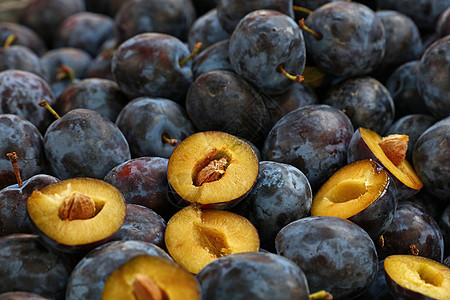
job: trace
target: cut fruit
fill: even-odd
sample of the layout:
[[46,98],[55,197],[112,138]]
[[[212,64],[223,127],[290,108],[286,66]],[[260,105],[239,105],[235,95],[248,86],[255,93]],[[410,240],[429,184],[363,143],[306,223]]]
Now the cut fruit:
[[168,165],[168,178],[170,186],[179,197],[185,200],[185,206],[191,203],[217,208],[228,208],[235,204],[249,193],[257,178],[259,167],[259,160],[251,145],[243,140],[223,132],[212,131],[193,134],[180,143],[171,155]]
[[200,293],[200,287],[194,275],[193,275],[176,263],[166,258],[149,255],[141,255],[133,258],[113,272],[108,278],[105,284],[103,291],[102,299],[116,300],[178,300],[197,300],[201,299]]
[[217,258],[236,253],[259,251],[259,238],[258,233],[254,226],[245,218],[237,214],[231,212],[220,210],[207,210],[201,209],[199,205],[193,204],[176,213],[168,222],[165,234],[165,241],[167,250],[174,260],[196,275],[204,266]]
[[366,159],[351,163],[343,167],[331,176],[319,190],[312,201],[311,216],[329,216],[338,217],[351,220],[367,231],[372,238],[377,238],[388,228],[392,221],[397,204],[396,189],[392,183],[387,171],[371,159]]
[[55,183],[33,192],[27,201],[27,208],[28,214],[36,231],[52,246],[59,250],[67,252],[77,252],[91,249],[109,240],[120,228],[124,221],[126,213],[126,206],[122,194],[113,186],[104,181],[91,178],[74,178]]
[[397,188],[399,200],[409,198],[420,190],[423,186],[423,184],[411,165],[404,157],[407,149],[407,136],[403,135],[394,135],[383,138],[375,132],[369,129],[362,128],[358,128],[353,135],[347,153],[347,160],[349,163],[360,160],[369,158],[374,160],[389,172]]
[[440,300],[446,300],[450,299],[450,268],[433,260],[419,256],[409,255],[391,255],[385,259],[384,264],[386,279],[388,285],[394,295],[399,298],[404,299],[424,299],[427,297]]

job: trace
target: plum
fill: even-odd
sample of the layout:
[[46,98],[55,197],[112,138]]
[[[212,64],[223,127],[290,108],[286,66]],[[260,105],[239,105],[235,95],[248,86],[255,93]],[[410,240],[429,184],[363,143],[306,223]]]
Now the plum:
[[17,37],[12,44],[22,45],[30,49],[39,56],[41,56],[47,51],[47,47],[45,43],[39,35],[35,31],[28,27],[18,23],[6,22],[0,22],[0,45],[4,45],[6,40],[13,34]]
[[45,80],[48,81],[48,75],[41,62],[39,56],[30,49],[24,46],[18,45],[6,46],[0,49],[0,71],[12,69],[16,69],[33,73],[40,76]]
[[222,28],[218,20],[217,13],[217,9],[213,9],[197,18],[192,24],[189,29],[188,36],[188,41],[189,47],[192,51],[194,48],[196,43],[202,43],[202,51],[211,45],[223,40],[229,39],[230,35]]
[[229,60],[229,55],[228,51],[229,45],[229,39],[225,39],[211,45],[194,57],[192,65],[192,69],[194,74],[194,77],[197,78],[201,75],[210,71],[217,70],[221,70],[234,71]]

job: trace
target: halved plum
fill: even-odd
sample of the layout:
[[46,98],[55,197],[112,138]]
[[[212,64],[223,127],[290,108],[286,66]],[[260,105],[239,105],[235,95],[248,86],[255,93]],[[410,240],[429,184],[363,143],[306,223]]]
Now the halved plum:
[[418,192],[423,186],[423,184],[412,166],[405,158],[407,150],[408,137],[405,135],[391,135],[386,137],[382,137],[374,131],[360,127],[354,133],[350,141],[347,153],[347,159],[348,163],[364,159],[371,158],[388,171],[396,186],[399,200],[406,199]]
[[173,261],[167,258],[149,255],[141,255],[131,259],[113,272],[108,278],[105,284],[103,291],[102,299],[111,300],[136,300],[155,300],[159,299],[186,300],[201,300],[201,294],[200,286],[195,276]]
[[387,171],[374,161],[370,159],[366,159],[351,163],[343,167],[331,176],[319,190],[313,200],[311,210],[311,215],[316,216],[328,216],[339,217],[350,220],[359,225],[368,232],[372,239],[376,239],[388,228],[392,221],[398,203],[396,193],[396,189]]
[[384,261],[385,275],[387,283],[393,295],[400,299],[450,299],[450,268],[433,260],[419,256],[409,255],[393,255],[387,257]]
[[64,180],[47,186],[40,190],[35,190],[27,200],[27,211],[33,227],[40,236],[51,246],[63,252],[75,253],[87,251],[108,241],[120,228],[124,221],[126,213],[126,206],[125,201],[120,191],[108,183],[98,179],[80,177]]
[[166,228],[165,237],[166,248],[173,259],[192,273],[197,274],[204,266],[217,258],[236,253],[251,252],[259,251],[259,237],[256,229],[249,220],[237,214],[228,211],[211,209],[201,209],[200,205],[193,204],[176,213],[169,221]]
[[179,204],[184,204],[196,203],[205,207],[220,208],[228,208],[236,204],[246,196],[251,190],[256,181],[259,168],[259,159],[249,143],[235,136],[219,131],[197,132],[183,140],[172,153],[168,165],[168,180],[171,187],[178,197],[182,198]]

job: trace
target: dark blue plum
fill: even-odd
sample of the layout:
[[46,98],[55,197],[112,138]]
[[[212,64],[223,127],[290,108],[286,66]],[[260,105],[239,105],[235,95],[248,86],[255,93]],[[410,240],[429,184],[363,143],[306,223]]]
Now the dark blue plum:
[[156,32],[171,35],[186,42],[189,29],[196,18],[196,12],[191,0],[131,0],[124,3],[115,16],[115,24],[119,37],[119,41],[122,42],[138,34],[149,32]]
[[201,42],[202,44],[201,50],[203,51],[205,49],[209,46],[223,40],[229,39],[230,34],[223,30],[218,20],[217,15],[217,9],[213,9],[197,18],[190,27],[188,35],[188,44],[190,49],[193,50],[195,46],[195,44]]
[[281,229],[276,238],[276,247],[277,253],[294,261],[305,273],[311,291],[318,291],[324,289],[333,295],[333,299],[351,299],[360,295],[365,292],[376,278],[378,266],[378,259],[375,246],[369,235],[360,227],[354,223],[345,219],[334,217],[314,216],[305,218],[292,222]]
[[112,168],[132,158],[131,157],[129,147],[125,137],[116,125],[93,110],[78,108],[80,109],[74,109],[52,123],[47,130],[44,137],[44,144],[45,154],[52,174],[61,179],[67,179],[75,177],[88,177],[102,179]]
[[409,136],[406,158],[409,162],[412,162],[412,155],[415,143],[422,133],[431,126],[438,120],[431,115],[421,114],[413,114],[411,115],[407,115],[395,121],[387,131],[385,135],[396,134],[404,134]]
[[240,76],[234,72],[223,70],[215,70],[203,74],[194,81],[189,90],[186,100],[186,109],[189,117],[196,128],[200,131],[223,131],[247,140],[259,147],[260,147],[270,129],[270,116],[267,106],[260,93]]
[[439,17],[439,18],[436,24],[436,30],[437,34],[441,37],[443,37],[447,35],[450,35],[450,7],[448,7]]
[[312,202],[312,193],[310,185],[305,175],[297,168],[287,164],[268,161],[263,161],[258,165],[260,166],[257,180],[251,191],[238,205],[233,208],[233,211],[247,218],[255,227],[259,233],[261,247],[270,251],[274,250],[276,234],[286,225],[291,222],[310,215],[310,210]]
[[319,7],[330,2],[343,1],[345,0],[294,0],[293,3],[294,5],[299,6],[303,8],[306,8],[310,10],[314,10]]
[[320,38],[305,32],[305,40],[307,51],[317,66],[324,72],[344,77],[360,75],[365,75],[373,71],[382,59],[385,51],[385,38],[384,29],[382,23],[372,10],[366,6],[355,2],[340,1],[328,3],[315,10],[306,18],[305,25],[320,35]]
[[391,295],[390,290],[387,284],[385,276],[384,260],[380,260],[378,263],[378,269],[376,277],[365,293],[355,299],[359,300],[395,300],[395,298]]
[[228,0],[218,0],[217,3],[217,13],[219,21],[223,29],[227,32],[231,34],[234,30],[237,25],[244,16],[249,13],[256,10],[261,9],[266,9],[275,10],[280,12],[290,17],[294,17],[293,8],[293,0],[266,0],[250,1]]
[[434,30],[437,20],[439,16],[446,8],[450,7],[450,0],[416,0],[413,5],[410,0],[378,0],[378,5],[380,9],[386,9],[395,10],[403,13],[411,18],[417,25],[422,31],[430,31]]
[[43,55],[47,51],[47,47],[45,43],[39,35],[35,31],[28,27],[18,23],[6,22],[0,22],[0,45],[4,45],[7,38],[13,34],[17,37],[12,44],[21,45],[26,47],[30,49],[39,56]]
[[413,20],[404,14],[397,11],[389,10],[380,10],[375,13],[382,23],[384,28],[386,42],[384,55],[377,69],[382,69],[389,70],[390,67],[396,67],[402,64],[410,61],[419,59],[422,52],[422,42],[419,30]]
[[53,37],[59,26],[66,18],[73,14],[84,11],[86,10],[85,1],[83,0],[40,0],[38,1],[32,1],[28,2],[21,15],[20,22],[33,30],[46,42],[48,46],[52,45]]
[[292,18],[280,12],[272,10],[256,10],[246,15],[239,23],[231,36],[229,44],[229,59],[234,70],[259,89],[264,92],[270,94],[280,93],[288,89],[295,82],[286,77],[278,68],[281,66],[290,74],[295,75],[302,75],[306,60],[306,51],[302,32],[299,27]]
[[55,102],[55,98],[50,86],[43,78],[31,72],[13,69],[0,72],[0,113],[5,114],[15,114],[25,118],[35,125],[43,134],[49,125],[54,119],[48,111],[39,106],[39,102],[44,99],[51,105]]
[[386,87],[389,91],[394,101],[396,114],[395,118],[397,119],[410,114],[421,114],[428,113],[428,109],[425,104],[423,98],[419,93],[417,82],[417,78],[419,67],[419,60],[408,62],[398,67],[388,78],[385,84]]
[[431,113],[435,116],[440,119],[444,118],[450,115],[450,42],[450,35],[435,41],[425,52],[420,60],[417,78],[417,82],[419,90],[419,94],[423,97],[426,105]]
[[352,123],[354,128],[364,127],[373,130],[382,136],[392,124],[395,116],[395,109],[393,100],[388,90],[377,79],[367,76],[348,79],[331,88],[327,96],[323,101],[324,104],[327,104],[341,110],[348,116]]
[[65,89],[58,97],[53,108],[57,111],[60,116],[61,116],[73,109],[78,108],[85,108],[94,110],[104,117],[114,122],[122,109],[130,101],[115,82],[107,79],[93,78],[87,78],[72,84]]
[[33,73],[40,76],[45,80],[48,81],[48,74],[40,60],[39,56],[30,49],[24,46],[18,45],[11,45],[13,46],[0,48],[0,71],[8,70],[12,69],[16,69]]
[[447,257],[450,253],[450,203],[444,210],[441,215],[438,221],[438,224],[440,228],[443,235],[444,241],[444,257]]
[[29,121],[15,114],[0,114],[0,190],[17,182],[12,164],[7,155],[8,153],[15,152],[18,157],[17,162],[23,181],[37,174],[42,173],[46,170],[46,166],[44,154],[43,142],[43,138],[36,126]]
[[70,16],[65,19],[54,34],[53,43],[53,48],[70,47],[82,49],[94,57],[99,53],[99,49],[105,41],[115,36],[114,27],[114,21],[111,17],[100,14],[89,12],[80,12]]
[[295,110],[282,117],[272,128],[265,141],[262,151],[262,156],[264,160],[276,161],[292,165],[302,171],[308,179],[311,185],[313,191],[315,191],[335,172],[346,164],[347,149],[354,131],[353,127],[350,120],[344,113],[337,109],[328,105],[321,105],[315,104],[302,107]]
[[446,201],[450,201],[450,116],[434,124],[422,133],[416,142],[412,153],[414,168],[428,191],[437,197]]
[[190,51],[184,43],[175,37],[166,34],[156,33],[142,33],[131,38],[121,44],[114,54],[112,62],[112,71],[116,81],[124,92],[128,95],[130,99],[142,96],[157,97],[166,98],[180,103],[184,103],[187,92],[193,80],[193,75],[190,61],[182,65],[180,61],[190,55]]
[[174,101],[162,98],[139,97],[135,99],[126,105],[122,110],[116,120],[116,124],[123,133],[127,140],[133,157],[153,156],[169,158],[176,146],[183,140],[194,133],[195,129],[183,107]]
[[229,41],[228,39],[220,41],[211,45],[205,49],[195,57],[192,64],[192,68],[195,78],[197,78],[201,75],[208,72],[215,70],[221,70],[234,71],[229,60],[228,47],[229,49]]
[[196,276],[199,281],[204,299],[226,300],[233,299],[242,299],[263,300],[267,299],[276,300],[309,300],[309,290],[306,277],[302,270],[292,261],[282,256],[271,253],[263,252],[248,252],[229,255],[217,259],[204,267]]

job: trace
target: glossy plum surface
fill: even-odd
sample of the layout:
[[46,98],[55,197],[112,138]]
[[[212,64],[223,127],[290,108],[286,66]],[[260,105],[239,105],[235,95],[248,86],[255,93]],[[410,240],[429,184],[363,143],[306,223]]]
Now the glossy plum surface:
[[292,222],[281,229],[276,238],[276,252],[294,261],[305,273],[311,291],[318,291],[324,289],[333,295],[333,299],[351,299],[365,292],[376,277],[378,266],[378,259],[374,243],[368,234],[359,226],[347,220],[334,217],[323,217],[318,216],[305,218]]
[[194,50],[195,44],[200,42],[202,43],[201,52],[209,46],[223,40],[229,39],[230,35],[222,28],[218,20],[217,13],[217,9],[213,9],[198,17],[192,24],[189,29],[188,37],[188,41],[189,49]]
[[229,54],[228,50],[229,46],[229,39],[225,39],[211,45],[205,49],[194,58],[192,65],[192,69],[194,74],[194,78],[197,78],[201,75],[210,71],[217,70],[221,70],[234,71],[229,59]]

